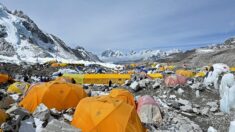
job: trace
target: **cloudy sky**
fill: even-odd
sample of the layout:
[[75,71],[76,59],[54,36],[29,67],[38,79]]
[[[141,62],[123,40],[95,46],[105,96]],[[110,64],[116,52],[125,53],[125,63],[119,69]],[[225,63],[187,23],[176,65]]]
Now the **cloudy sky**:
[[57,35],[73,48],[77,45],[82,46],[91,51],[98,52],[108,49],[130,50],[151,49],[163,49],[180,48],[185,49],[203,46],[208,44],[222,42],[226,39],[235,35],[235,0],[1,0],[1,2],[11,10],[17,9],[23,11],[35,21],[42,30]]

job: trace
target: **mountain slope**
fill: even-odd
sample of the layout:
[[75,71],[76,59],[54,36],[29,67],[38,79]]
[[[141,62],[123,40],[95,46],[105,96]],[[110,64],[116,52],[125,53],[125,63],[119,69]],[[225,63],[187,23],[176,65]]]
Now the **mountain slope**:
[[235,66],[235,38],[230,38],[223,43],[221,44],[211,45],[206,47],[190,50],[183,53],[181,53],[173,54],[164,59],[160,60],[160,61],[165,62],[171,62],[186,63],[190,64],[193,66],[204,66],[209,64],[218,63],[225,63],[231,66]]
[[67,46],[62,40],[55,36],[44,32],[40,29],[38,27],[30,18],[21,11],[17,11],[11,12],[4,6],[0,3],[0,61],[9,58],[15,60],[23,61],[27,61],[34,60],[39,58],[43,59],[44,58],[50,58],[65,59],[76,60],[99,61],[98,57],[87,51],[83,48],[83,50],[73,49]]

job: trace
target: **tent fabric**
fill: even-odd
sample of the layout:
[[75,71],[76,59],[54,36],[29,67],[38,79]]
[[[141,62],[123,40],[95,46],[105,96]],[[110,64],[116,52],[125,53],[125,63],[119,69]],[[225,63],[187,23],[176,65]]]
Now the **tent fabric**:
[[187,78],[183,76],[179,75],[171,75],[167,77],[166,77],[164,81],[164,82],[167,87],[174,87],[178,85],[182,85],[186,84],[187,80]]
[[202,71],[197,73],[196,73],[195,77],[205,77],[206,75],[206,73]]
[[136,112],[133,106],[130,105],[126,103],[122,100],[118,99],[108,96],[99,96],[97,97],[90,97],[82,99],[80,103],[78,105],[75,112],[74,117],[71,123],[74,126],[81,129],[84,132],[141,132],[145,131]]
[[140,97],[137,102],[138,103],[137,112],[139,112],[142,106],[145,105],[158,105],[158,103],[153,99],[154,98],[148,95],[143,95],[145,96]]
[[154,98],[148,95],[144,95],[146,96],[143,96],[138,99],[138,103],[137,112],[140,118],[143,123],[160,123],[162,120],[161,112],[158,104],[154,99]]
[[233,72],[235,72],[235,67],[230,67],[230,71]]
[[190,78],[194,76],[194,73],[192,71],[188,70],[187,70],[179,69],[181,70],[176,70],[176,74],[178,75],[182,75],[182,76]]
[[148,74],[148,76],[154,79],[158,78],[162,79],[163,77],[164,76],[160,73],[154,73],[152,74]]
[[72,78],[77,82],[75,83],[82,84],[83,84],[84,76],[83,74],[63,74],[63,77],[68,77]]
[[85,91],[83,90],[82,86],[74,84],[62,82],[52,81],[51,82],[38,84],[33,87],[33,88],[29,90],[27,94],[19,104],[21,106],[28,110],[28,111],[33,112],[39,104],[43,103],[44,104],[50,109],[52,108],[56,108],[58,110],[64,110],[69,108],[76,107],[79,102],[82,98],[87,97],[87,95]]
[[59,63],[53,63],[52,62],[51,67],[59,67],[60,66]]
[[0,74],[0,84],[7,82],[9,79],[10,81],[10,79],[9,75],[5,74]]
[[5,112],[5,110],[4,112],[1,108],[0,111],[0,125],[5,122],[8,117],[8,116]]
[[23,96],[26,96],[31,89],[35,87],[35,86],[43,83],[44,82],[39,82],[37,83],[32,83],[29,88],[25,89],[27,90],[25,91]]
[[109,96],[113,97],[114,98],[120,99],[127,103],[128,104],[129,104],[135,107],[136,108],[135,100],[134,97],[128,90],[119,88],[114,88],[116,89],[111,90]]
[[7,92],[10,93],[24,94],[30,86],[30,84],[23,82],[16,82],[12,84],[8,87]]
[[165,69],[168,70],[173,71],[175,68],[175,66],[171,65],[169,66],[165,66]]
[[72,83],[72,78],[71,77],[63,76],[62,77],[58,77],[53,81],[62,82]]
[[108,84],[111,79],[112,83],[120,84],[124,84],[126,80],[130,80],[131,79],[131,75],[129,74],[84,74],[84,77],[83,84]]

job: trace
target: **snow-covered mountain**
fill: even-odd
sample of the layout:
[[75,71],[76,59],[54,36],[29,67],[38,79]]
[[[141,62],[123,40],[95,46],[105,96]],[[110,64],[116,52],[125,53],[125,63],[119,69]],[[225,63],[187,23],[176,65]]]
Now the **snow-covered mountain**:
[[116,51],[108,49],[108,50],[105,51],[101,53],[100,59],[103,61],[110,62],[114,62],[131,61],[140,61],[151,60],[155,60],[166,57],[174,53],[177,53],[182,52],[178,49],[175,49],[167,51],[157,50],[147,50],[135,51],[133,50],[129,52],[125,52],[125,53],[121,51],[117,50]]
[[23,61],[27,62],[29,61],[33,61],[46,58],[48,59],[52,58],[72,60],[99,61],[98,57],[87,51],[84,48],[80,47],[73,49],[69,47],[59,38],[51,34],[46,33],[39,28],[30,18],[21,11],[11,11],[7,9],[4,5],[0,4],[0,61],[7,61],[5,60],[14,61]]

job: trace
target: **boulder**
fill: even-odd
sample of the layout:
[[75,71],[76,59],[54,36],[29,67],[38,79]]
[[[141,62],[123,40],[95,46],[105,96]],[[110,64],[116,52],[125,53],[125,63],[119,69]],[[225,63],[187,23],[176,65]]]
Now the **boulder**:
[[54,131],[54,132],[58,131],[67,132],[81,132],[81,130],[73,127],[70,125],[62,121],[56,120],[54,119],[48,123],[46,127],[42,129],[42,132],[50,132]]
[[40,104],[33,113],[33,117],[38,119],[42,121],[47,121],[50,117],[50,111],[44,104]]
[[135,91],[139,90],[139,83],[136,81],[135,81],[131,83],[130,88],[134,90]]

